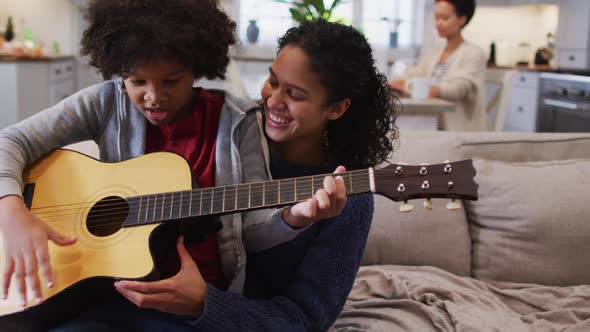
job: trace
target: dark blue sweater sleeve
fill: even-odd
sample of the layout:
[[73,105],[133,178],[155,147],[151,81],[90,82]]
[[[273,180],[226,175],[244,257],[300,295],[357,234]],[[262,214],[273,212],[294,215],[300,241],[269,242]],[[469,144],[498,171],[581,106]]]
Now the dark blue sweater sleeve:
[[[293,269],[294,273],[277,294],[261,299],[252,299],[239,294],[224,292],[209,285],[203,313],[197,320],[190,322],[196,331],[325,331],[331,326],[340,313],[354,282],[364,251],[373,213],[373,198],[371,193],[349,197],[342,213],[337,217],[320,222],[318,230],[312,239],[301,252],[301,259]],[[263,271],[254,271],[252,278],[260,276],[283,278],[280,271],[273,271],[271,267]],[[275,257],[281,257],[283,247],[269,249],[274,251]]]

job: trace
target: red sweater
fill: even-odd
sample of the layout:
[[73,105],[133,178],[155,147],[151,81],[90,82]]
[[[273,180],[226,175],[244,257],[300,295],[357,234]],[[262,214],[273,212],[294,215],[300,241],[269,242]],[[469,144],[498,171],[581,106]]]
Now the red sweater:
[[[224,102],[224,96],[213,94],[204,89],[200,89],[196,92],[199,94],[196,109],[190,114],[169,124],[158,127],[148,123],[145,149],[146,153],[165,151],[175,153],[183,157],[188,161],[197,183],[200,188],[215,186],[215,155],[217,134],[222,106]],[[187,246],[187,250],[195,261],[205,281],[223,289],[227,288],[227,283],[224,277],[216,238],[215,234],[209,234],[205,241]]]

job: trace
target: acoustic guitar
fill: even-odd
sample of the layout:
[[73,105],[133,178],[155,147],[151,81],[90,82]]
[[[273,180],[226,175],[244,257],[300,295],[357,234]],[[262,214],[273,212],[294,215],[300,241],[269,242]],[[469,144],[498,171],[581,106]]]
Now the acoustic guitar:
[[[176,154],[164,152],[149,154],[122,162],[105,163],[73,151],[60,149],[52,152],[27,169],[24,175],[25,190],[24,194],[25,202],[32,212],[61,234],[77,236],[78,240],[73,246],[59,247],[49,241],[49,250],[54,276],[54,288],[48,288],[43,285],[42,292],[45,302],[36,305],[31,299],[24,307],[19,305],[17,293],[12,282],[7,300],[0,300],[0,325],[18,324],[31,319],[23,314],[41,311],[40,307],[52,305],[56,308],[72,303],[82,303],[86,300],[81,283],[86,280],[105,278],[112,289],[112,279],[153,280],[165,276],[159,268],[159,252],[165,247],[175,254],[175,237],[165,245],[158,245],[159,231],[171,233],[165,226],[196,218],[191,224],[198,224],[203,217],[290,205],[311,197],[323,184],[324,175],[319,175],[199,189],[192,189],[192,175],[186,160]],[[477,185],[474,181],[475,171],[471,160],[432,165],[413,166],[393,164],[381,169],[370,168],[342,173],[348,195],[372,192],[383,195],[395,201],[406,201],[419,198],[446,198],[454,200],[477,200]],[[4,265],[4,249],[0,241],[0,271]],[[216,227],[214,223],[203,221],[205,232]],[[80,297],[77,302],[68,296],[68,291]],[[408,204],[402,204],[402,210],[409,210]],[[451,203],[449,209],[460,208]],[[46,316],[54,318],[59,315],[55,313]]]

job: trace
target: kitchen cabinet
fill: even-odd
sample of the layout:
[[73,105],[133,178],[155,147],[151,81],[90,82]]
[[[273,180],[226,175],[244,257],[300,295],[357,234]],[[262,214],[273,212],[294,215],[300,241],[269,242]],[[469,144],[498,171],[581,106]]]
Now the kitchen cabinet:
[[557,37],[556,41],[557,45],[556,64],[558,68],[577,69],[587,69],[590,65],[590,1],[586,0],[560,0],[559,19]]
[[508,100],[504,125],[504,131],[535,132],[536,127],[538,99],[539,81],[539,73],[526,71],[517,71],[513,77],[511,93]]
[[76,91],[75,78],[75,60],[71,56],[53,60],[41,60],[35,61],[31,60],[15,61],[0,61],[0,96],[3,106],[0,110],[0,129],[29,117],[44,109],[52,106]]

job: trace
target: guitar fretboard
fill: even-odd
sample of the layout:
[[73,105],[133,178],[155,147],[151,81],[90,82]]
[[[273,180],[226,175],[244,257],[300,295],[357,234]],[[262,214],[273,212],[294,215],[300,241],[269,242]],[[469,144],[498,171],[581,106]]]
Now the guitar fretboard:
[[[311,197],[318,189],[323,188],[324,177],[329,174],[311,176],[224,186],[138,196],[127,198],[129,206],[129,213],[123,225],[125,227],[202,216],[232,213],[242,211],[283,206],[306,200]],[[347,195],[371,192],[371,178],[372,168],[336,174],[343,178],[346,188]]]

